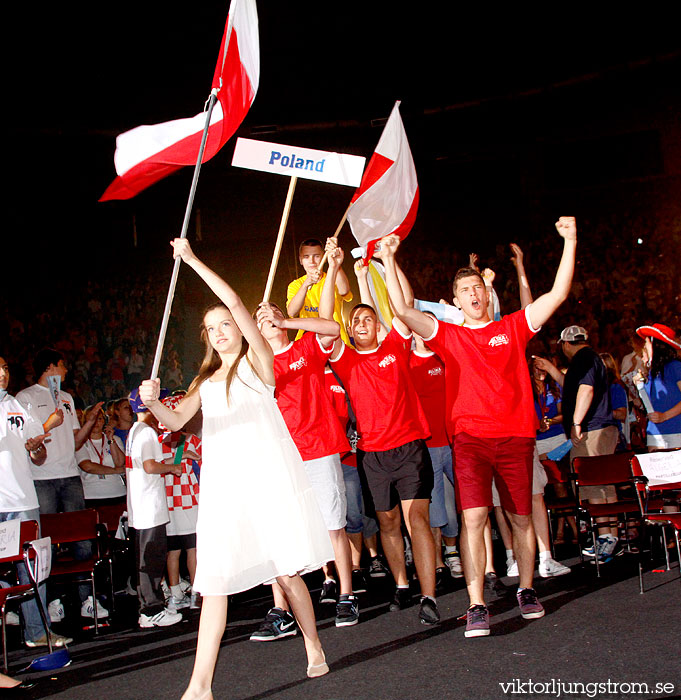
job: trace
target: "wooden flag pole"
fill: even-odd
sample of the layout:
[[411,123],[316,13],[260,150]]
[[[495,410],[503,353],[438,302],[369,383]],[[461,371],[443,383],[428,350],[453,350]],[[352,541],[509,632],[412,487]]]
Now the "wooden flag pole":
[[290,180],[288,191],[279,229],[276,243],[263,298],[263,302],[268,302],[269,300],[277,267],[284,236],[297,180],[297,177],[292,176]]
[[[337,238],[341,230],[347,219],[348,214],[352,205],[352,201],[348,206],[332,238]],[[323,257],[319,264],[318,268],[320,272],[321,272],[328,258],[328,254],[329,253],[325,252]]]

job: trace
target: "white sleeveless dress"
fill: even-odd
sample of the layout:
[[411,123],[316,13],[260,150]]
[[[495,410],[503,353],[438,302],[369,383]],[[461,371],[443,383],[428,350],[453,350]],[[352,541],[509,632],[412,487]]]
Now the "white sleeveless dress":
[[264,583],[272,583],[277,576],[313,571],[334,558],[331,542],[302,461],[274,399],[274,387],[264,385],[244,357],[232,382],[228,406],[224,382],[204,381],[200,388],[203,417],[201,487],[197,528],[197,566],[194,589],[203,595],[224,595],[244,591]]

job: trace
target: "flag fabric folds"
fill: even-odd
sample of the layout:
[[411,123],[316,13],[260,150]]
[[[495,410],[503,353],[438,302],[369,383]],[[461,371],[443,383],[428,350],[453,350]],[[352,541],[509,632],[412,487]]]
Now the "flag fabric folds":
[[347,218],[354,236],[360,245],[366,249],[365,262],[372,257],[376,242],[383,237],[392,233],[403,239],[407,236],[415,221],[419,198],[418,182],[412,156],[400,114],[398,101],[394,106],[375,150],[364,173],[361,183],[352,199]]
[[[202,163],[212,158],[237,130],[254,100],[258,88],[260,68],[258,33],[258,19],[255,0],[233,0],[229,11],[233,16],[231,36],[228,36],[229,21],[228,17],[211,88],[217,90],[217,101],[212,113]],[[114,160],[117,176],[98,201],[129,199],[156,182],[184,166],[196,165],[206,117],[204,112],[193,117],[152,125],[143,125],[117,136]]]

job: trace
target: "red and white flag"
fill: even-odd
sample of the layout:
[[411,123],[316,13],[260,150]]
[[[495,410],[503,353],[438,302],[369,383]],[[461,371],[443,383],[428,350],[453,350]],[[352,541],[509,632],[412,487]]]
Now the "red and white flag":
[[[217,101],[212,113],[202,163],[212,158],[237,130],[254,100],[258,88],[260,67],[258,32],[258,19],[255,0],[232,0],[229,12],[234,14],[230,37],[228,18],[211,87],[217,91]],[[114,163],[118,176],[109,186],[99,200],[129,199],[151,185],[182,167],[196,164],[206,118],[204,112],[193,117],[152,125],[143,125],[117,136]],[[225,42],[229,45],[225,54]]]
[[393,233],[403,239],[407,236],[415,221],[419,198],[418,182],[411,152],[399,111],[400,102],[397,101],[385,126],[375,151],[368,164],[359,187],[353,196],[347,217],[354,235],[359,244],[366,249],[365,262],[373,255],[375,244],[383,237]]

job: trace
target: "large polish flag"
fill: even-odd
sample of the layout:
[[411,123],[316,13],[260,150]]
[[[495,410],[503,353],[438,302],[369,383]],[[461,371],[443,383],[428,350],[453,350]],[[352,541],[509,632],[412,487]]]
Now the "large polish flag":
[[395,234],[404,240],[415,222],[419,199],[418,181],[411,152],[399,111],[400,101],[396,101],[374,153],[368,164],[359,187],[352,198],[347,217],[353,234],[360,245],[366,249],[365,262],[369,260],[373,254],[376,243],[386,235]]
[[[237,130],[254,100],[259,82],[260,65],[258,31],[258,19],[255,0],[231,0],[230,13],[233,17],[231,37],[229,33],[230,18],[228,17],[211,88],[217,91],[217,100],[211,116],[203,162],[212,158]],[[114,163],[118,175],[98,201],[132,198],[141,191],[184,166],[196,164],[206,118],[204,112],[193,117],[152,125],[143,125],[117,136]],[[228,45],[225,53],[226,40]]]

